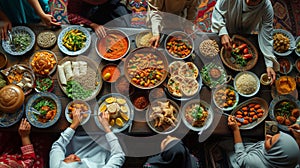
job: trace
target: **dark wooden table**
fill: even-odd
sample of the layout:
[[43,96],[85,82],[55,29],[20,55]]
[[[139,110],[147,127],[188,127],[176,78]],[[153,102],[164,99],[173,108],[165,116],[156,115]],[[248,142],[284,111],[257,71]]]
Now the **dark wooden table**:
[[[62,104],[62,113],[60,118],[57,123],[50,127],[41,129],[33,127],[31,132],[42,132],[57,133],[61,132],[67,128],[69,124],[65,117],[64,112],[65,106],[72,100],[63,93],[58,84],[57,79],[57,70],[53,76],[55,83],[53,93],[58,96]],[[208,129],[199,136],[199,141],[202,142],[211,135],[218,136],[231,136],[231,132],[227,126],[227,118],[220,115],[219,113],[215,111],[215,115],[213,123]],[[131,136],[147,137],[147,136],[156,134],[147,126],[145,119],[145,112],[135,111],[135,118],[130,128],[124,131],[124,134]],[[214,60],[205,59],[199,52],[198,46],[202,40],[209,38],[215,39],[220,44],[220,39],[216,34],[208,33],[199,33],[194,41],[195,45],[195,55],[188,60],[195,62],[200,71],[203,65],[211,61],[218,62],[222,60],[218,57]],[[243,35],[255,45],[259,52],[259,56],[257,64],[255,66],[251,71],[255,73],[258,77],[265,72],[265,66],[263,56],[258,47],[257,35]],[[9,67],[16,64],[29,64],[29,58],[34,52],[41,49],[36,43],[33,49],[24,55],[22,56],[12,56],[8,55],[8,63],[6,67]],[[95,48],[95,43],[96,37],[95,33],[91,32],[92,40],[90,47],[83,55],[87,56],[97,62],[100,69],[109,62],[101,59],[97,54]],[[256,127],[250,130],[242,131],[243,135],[247,136],[264,137],[264,121]],[[101,91],[95,99],[88,102],[93,110],[97,100],[104,95],[112,92],[111,84],[104,82]],[[267,86],[261,85],[260,89],[256,96],[264,98],[269,104],[272,100],[271,93],[271,86]],[[211,89],[204,85],[203,86],[199,95],[200,98],[213,105],[211,94]],[[137,47],[134,45],[135,36],[144,29],[125,29],[123,31],[129,35],[131,42],[131,50]],[[81,128],[87,132],[99,132],[99,128],[96,125],[93,117],[91,117],[89,122]],[[172,134],[183,136],[189,133],[197,135],[196,133],[188,130],[182,122],[179,128]],[[41,32],[49,29],[50,28],[39,25],[29,25],[37,36]],[[67,56],[60,51],[57,45],[50,49],[50,50],[54,52],[59,60],[60,60]],[[7,128],[0,128],[0,132],[11,131],[17,131],[19,123]],[[238,72],[231,70],[224,66],[228,74],[234,77]],[[59,33],[63,29],[59,28],[57,29],[51,29],[58,37]],[[35,94],[35,91],[26,96],[25,104],[31,96]],[[248,99],[240,96],[240,103]],[[115,64],[121,64],[123,61],[116,61]],[[293,56],[293,60],[297,57]],[[295,75],[295,70],[292,71]],[[161,47],[164,46],[162,42]],[[231,82],[228,84],[232,84],[232,80]]]

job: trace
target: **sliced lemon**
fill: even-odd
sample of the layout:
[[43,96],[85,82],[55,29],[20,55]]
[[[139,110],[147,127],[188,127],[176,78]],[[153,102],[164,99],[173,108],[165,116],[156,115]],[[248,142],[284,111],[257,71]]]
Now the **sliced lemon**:
[[104,105],[101,105],[99,109],[101,113],[102,112],[105,112],[107,108],[106,104],[102,104]]
[[121,117],[126,121],[128,121],[129,120],[128,115],[122,112],[120,112]]
[[114,97],[110,97],[106,99],[105,98],[105,102],[110,104],[111,103],[116,102],[116,98]]
[[116,98],[117,103],[121,105],[125,104],[126,102],[126,100],[122,98],[118,98],[117,100]]
[[117,118],[116,121],[116,125],[120,126],[118,127],[123,127],[124,124],[121,118]]
[[115,120],[113,119],[111,119],[110,123],[109,121],[110,126],[114,126],[115,124]]
[[120,108],[122,112],[127,113],[128,111],[127,107],[125,106],[121,106]]

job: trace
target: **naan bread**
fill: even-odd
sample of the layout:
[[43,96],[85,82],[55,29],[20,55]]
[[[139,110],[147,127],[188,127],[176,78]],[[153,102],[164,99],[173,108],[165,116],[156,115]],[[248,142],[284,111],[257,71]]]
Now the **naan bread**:
[[179,71],[179,75],[183,76],[184,77],[188,77],[188,78],[190,77],[195,79],[197,78],[199,73],[198,69],[194,63],[190,62],[186,62],[183,66],[180,67]]
[[172,75],[170,76],[179,75],[179,71],[180,67],[184,65],[185,63],[182,61],[176,61],[172,62],[169,66],[169,73]]
[[180,76],[174,76],[172,77],[168,80],[168,82],[167,86],[169,93],[170,93],[175,96],[178,97],[182,97],[181,85],[184,83],[184,79]]
[[185,80],[184,84],[181,85],[181,91],[182,91],[184,95],[188,96],[192,96],[197,93],[198,89],[199,89],[199,85],[196,79],[190,78],[185,78]]

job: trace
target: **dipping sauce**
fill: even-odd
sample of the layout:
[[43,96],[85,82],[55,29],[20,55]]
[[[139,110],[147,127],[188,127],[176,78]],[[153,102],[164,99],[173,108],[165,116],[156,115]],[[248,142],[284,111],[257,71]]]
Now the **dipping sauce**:
[[102,70],[102,72],[101,72],[103,80],[107,81],[108,82],[115,82],[120,76],[120,72],[119,68],[115,65],[106,65]]
[[146,108],[147,107],[149,103],[148,99],[144,96],[142,95],[138,95],[140,96],[135,97],[133,101],[134,106],[138,109],[142,110]]
[[278,61],[280,65],[280,73],[284,74],[284,68],[283,68],[285,65],[286,73],[290,73],[289,72],[291,68],[291,65],[289,60],[285,58],[280,58],[282,59],[278,59]]
[[115,60],[124,56],[126,53],[129,45],[128,44],[127,38],[125,36],[118,33],[113,33],[109,34],[100,40],[101,41],[97,43],[97,48],[100,53],[103,57],[108,59],[111,60]]

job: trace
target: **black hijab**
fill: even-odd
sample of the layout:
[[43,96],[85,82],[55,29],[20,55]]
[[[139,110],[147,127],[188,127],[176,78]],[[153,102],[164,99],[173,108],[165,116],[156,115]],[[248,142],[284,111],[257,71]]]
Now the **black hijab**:
[[187,147],[179,140],[174,140],[170,142],[169,142],[165,148],[163,152],[162,152],[158,155],[148,159],[147,163],[151,164],[151,168],[192,168],[196,167],[196,163],[195,158],[192,158]]

